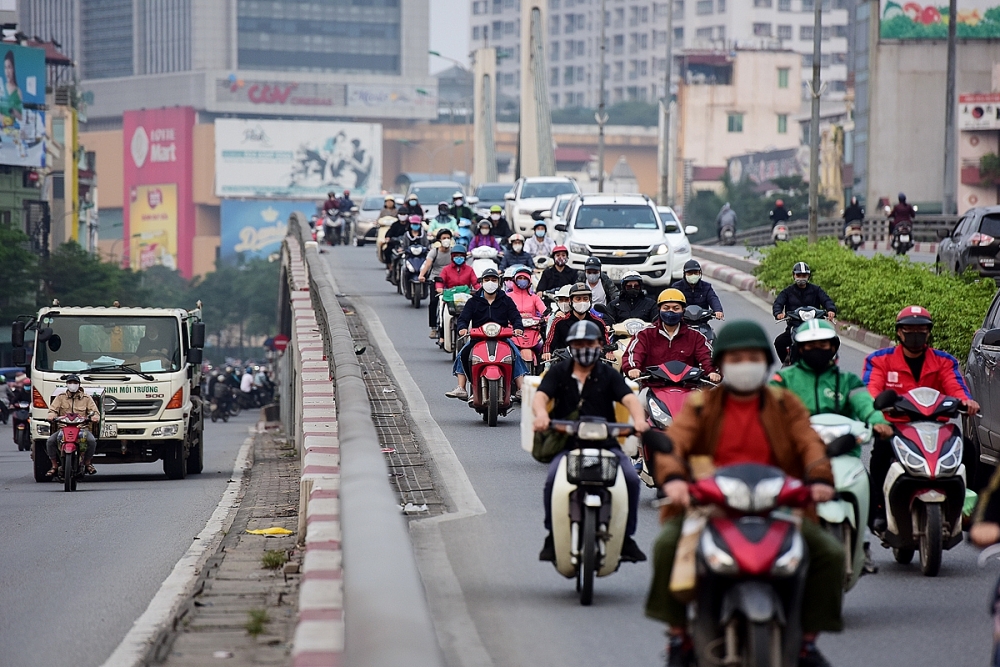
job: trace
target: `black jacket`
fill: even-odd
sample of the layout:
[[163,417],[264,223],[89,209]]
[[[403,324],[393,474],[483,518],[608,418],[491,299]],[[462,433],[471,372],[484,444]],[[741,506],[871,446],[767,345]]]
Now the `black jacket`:
[[769,216],[772,223],[772,228],[777,225],[786,223],[791,214],[784,206],[776,206],[772,211],[771,209]]
[[577,282],[577,271],[567,266],[563,268],[563,271],[557,271],[555,266],[551,266],[543,271],[536,288],[536,292],[542,292],[554,289],[558,289],[566,285],[571,285]]
[[657,316],[656,304],[654,299],[641,292],[637,299],[631,300],[621,291],[619,298],[612,302],[609,309],[616,322],[622,322],[627,319],[632,318],[638,318],[644,321],[652,323]]
[[495,322],[504,326],[509,326],[515,330],[523,329],[522,319],[515,302],[502,290],[498,290],[496,297],[492,304],[485,298],[484,292],[481,288],[466,304],[458,318],[457,323],[458,330],[481,327],[484,323]]
[[863,207],[859,205],[850,205],[845,209],[843,218],[846,223],[863,220],[865,216],[865,212]]
[[670,287],[681,291],[685,296],[688,305],[697,305],[703,308],[707,308],[713,312],[723,312],[722,305],[714,289],[710,283],[702,279],[697,283],[692,285],[684,279],[679,279],[670,285]]
[[[617,299],[619,294],[619,290],[616,284],[610,278],[606,272],[602,271],[600,277],[600,279],[606,295],[606,303],[610,305],[613,301]],[[578,271],[577,276],[577,282],[586,283],[586,276],[585,271]]]
[[800,288],[793,284],[781,291],[773,303],[772,312],[775,317],[782,312],[788,313],[802,307],[810,307],[822,308],[828,311],[836,312],[836,307],[833,301],[822,288],[815,284],[810,282],[804,288]]
[[513,232],[512,232],[508,222],[505,217],[501,215],[501,218],[497,221],[493,221],[490,219],[492,226],[492,232],[501,242],[505,246],[507,245],[509,236],[511,236]]
[[501,261],[499,269],[502,273],[506,268],[513,266],[522,265],[534,270],[534,266],[533,255],[524,251],[520,253],[516,253],[508,249],[505,253]]

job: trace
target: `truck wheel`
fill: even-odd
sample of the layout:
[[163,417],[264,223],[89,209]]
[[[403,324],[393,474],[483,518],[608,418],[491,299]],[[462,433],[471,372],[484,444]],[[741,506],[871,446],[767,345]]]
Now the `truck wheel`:
[[163,451],[163,469],[168,479],[176,480],[186,478],[187,470],[186,462],[184,458],[184,448],[182,440],[166,444],[165,443]]
[[46,474],[51,467],[51,463],[45,450],[46,444],[46,440],[37,440],[34,442],[33,465],[34,478],[37,483],[43,483],[50,482],[52,478],[47,478]]
[[204,436],[201,422],[189,434],[189,440],[190,444],[186,466],[186,470],[187,474],[199,474],[203,471],[204,463]]

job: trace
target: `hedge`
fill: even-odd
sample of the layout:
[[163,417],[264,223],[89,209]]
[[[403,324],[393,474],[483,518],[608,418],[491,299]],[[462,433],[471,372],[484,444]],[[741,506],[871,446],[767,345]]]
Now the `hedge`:
[[809,246],[804,237],[761,250],[761,262],[755,273],[760,285],[777,292],[792,283],[791,269],[796,261],[807,261],[812,271],[812,280],[825,289],[837,305],[838,318],[855,323],[865,329],[894,338],[896,314],[908,305],[923,305],[934,316],[933,346],[953,354],[963,363],[968,355],[973,335],[981,325],[996,290],[995,282],[968,272],[962,276],[936,274],[933,266],[914,263],[907,258],[879,255],[869,258],[856,254],[829,237]]

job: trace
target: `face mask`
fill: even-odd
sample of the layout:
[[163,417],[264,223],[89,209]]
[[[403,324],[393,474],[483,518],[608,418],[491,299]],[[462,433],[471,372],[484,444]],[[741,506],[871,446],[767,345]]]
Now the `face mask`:
[[564,257],[556,257],[554,260],[555,265],[560,266],[565,266],[568,260],[568,258]]
[[408,215],[404,214],[399,214],[398,217],[399,220],[404,222],[408,219]]
[[412,208],[414,208],[418,205],[418,201],[416,200],[411,200],[408,202],[408,206]]
[[482,284],[484,291],[489,294],[493,294],[497,291],[499,287],[499,283],[496,281],[484,281]]
[[419,232],[421,230],[422,226],[421,224],[417,223],[411,223],[410,225],[410,229],[415,232]]
[[501,217],[499,213],[495,213],[491,214],[490,218],[495,221],[498,221],[500,218]]
[[768,376],[768,366],[766,362],[741,362],[724,364],[722,368],[723,384],[737,393],[749,394],[762,388]]
[[489,235],[490,231],[490,229],[488,228],[483,227],[479,228],[479,234],[484,236]]
[[928,333],[920,332],[913,332],[909,333],[901,333],[902,344],[904,348],[911,352],[917,353],[921,352],[926,348],[929,335]]
[[591,273],[587,272],[586,275],[586,279],[589,284],[595,284],[599,281],[600,277],[600,273]]
[[80,388],[80,384],[76,383],[70,383],[68,384],[67,385],[67,389],[70,393],[74,393],[78,391]]
[[574,347],[570,347],[569,350],[571,356],[576,362],[582,366],[589,367],[594,365],[599,360],[601,349],[598,347],[586,347],[582,348]]
[[514,253],[519,253],[521,252],[523,248],[523,244],[519,243],[516,243],[511,245],[512,249]]
[[454,205],[457,206],[462,206],[463,202],[463,200],[461,199],[458,199],[454,200]]
[[452,239],[450,238],[444,238],[440,240],[440,243],[441,247],[446,248],[446,249],[451,247],[452,243]]
[[801,288],[801,287],[805,287],[808,283],[808,279],[804,279],[796,278],[794,281],[795,285]]
[[530,284],[530,280],[527,278],[520,278],[515,280],[516,286],[521,289],[527,289]]
[[701,274],[691,274],[689,275],[685,275],[685,279],[689,284],[694,285],[698,283],[701,279]]
[[439,209],[439,216],[443,217],[448,215],[448,210],[446,209]]
[[583,302],[572,302],[572,309],[576,312],[581,314],[585,313],[589,311],[591,306],[591,301],[585,301]]
[[542,238],[546,235],[546,230],[542,229],[537,229],[534,233],[537,238]]
[[558,306],[560,311],[564,313],[569,313],[571,309],[570,302],[559,302]]
[[659,316],[661,321],[668,326],[677,326],[681,321],[683,313],[679,313],[671,311],[660,311]]
[[457,256],[452,258],[453,263],[457,265],[458,266],[460,266],[464,264],[466,259],[464,256]]
[[836,355],[836,351],[829,349],[810,349],[810,350],[801,350],[800,355],[805,363],[814,371],[818,373],[828,368]]
[[638,298],[641,294],[641,289],[632,287],[624,288],[625,295],[631,298]]

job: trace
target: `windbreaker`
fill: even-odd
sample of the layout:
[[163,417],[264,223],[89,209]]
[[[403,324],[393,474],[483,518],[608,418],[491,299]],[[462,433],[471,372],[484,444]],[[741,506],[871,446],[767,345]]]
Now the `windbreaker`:
[[871,425],[888,423],[880,411],[874,408],[874,400],[862,381],[856,374],[842,370],[835,364],[818,374],[801,359],[795,364],[780,370],[771,378],[771,384],[790,390],[801,400],[811,415],[831,413],[838,414]]

